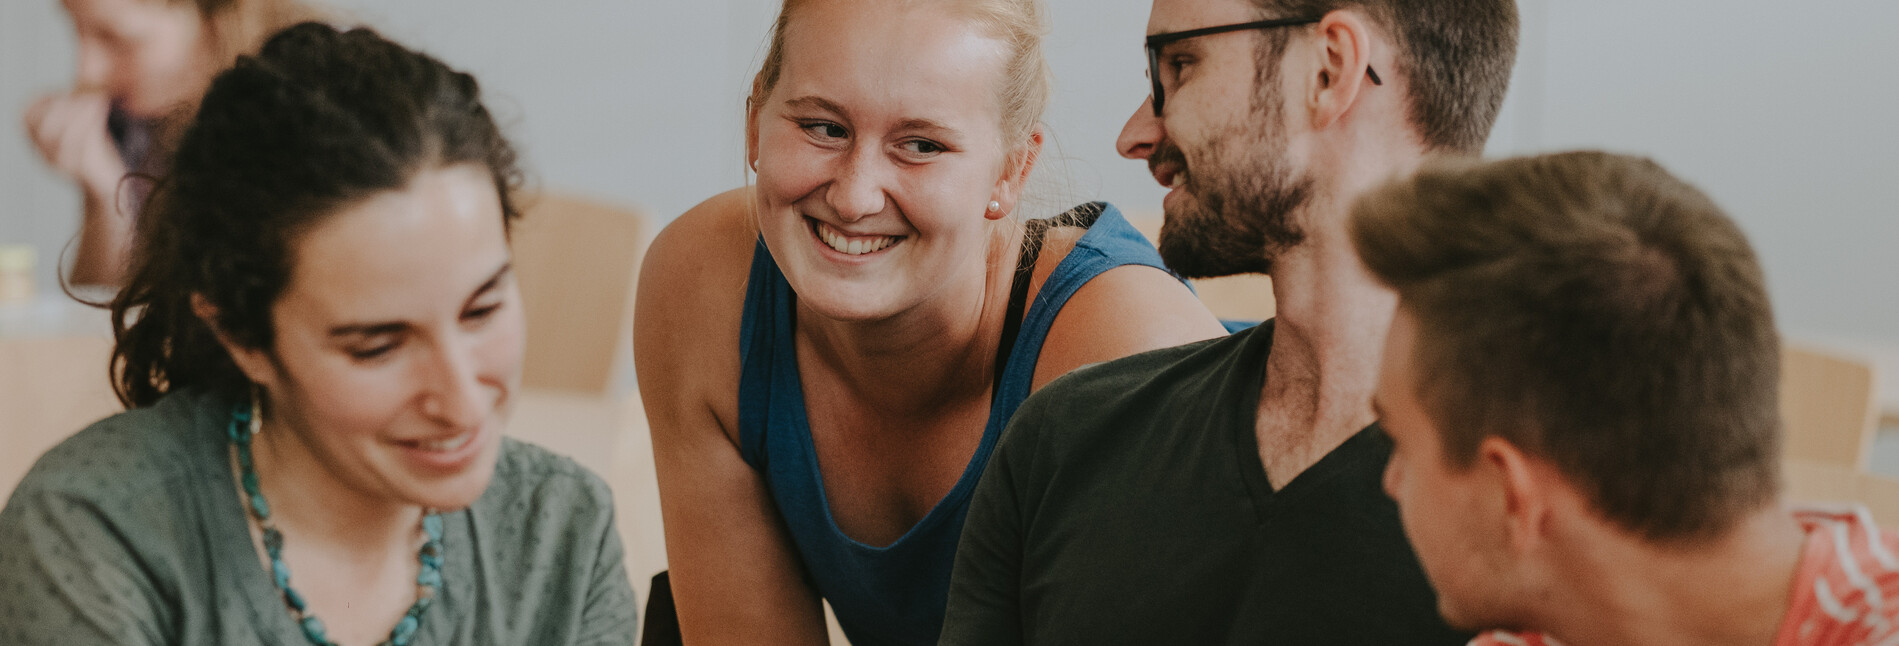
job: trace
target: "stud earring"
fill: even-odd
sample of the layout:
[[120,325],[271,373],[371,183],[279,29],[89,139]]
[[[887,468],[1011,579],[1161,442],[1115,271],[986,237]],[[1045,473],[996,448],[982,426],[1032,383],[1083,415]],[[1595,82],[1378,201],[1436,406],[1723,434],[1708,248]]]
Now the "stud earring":
[[993,201],[993,200],[988,203],[987,208],[988,212],[996,212],[1000,210],[1001,206],[998,201]]
[[261,431],[261,409],[262,391],[260,386],[256,384],[252,384],[251,389],[251,413],[249,423],[249,434],[254,437]]

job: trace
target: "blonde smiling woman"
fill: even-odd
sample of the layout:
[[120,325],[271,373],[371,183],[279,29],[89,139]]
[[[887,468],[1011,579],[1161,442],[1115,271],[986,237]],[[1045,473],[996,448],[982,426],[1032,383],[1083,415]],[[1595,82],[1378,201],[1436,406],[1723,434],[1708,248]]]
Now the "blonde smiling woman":
[[1095,202],[1047,219],[1024,221],[1022,191],[1041,151],[1048,80],[1040,45],[1043,9],[1033,0],[924,2],[815,0],[785,3],[749,101],[747,132],[756,185],[714,197],[677,219],[656,239],[644,268],[635,325],[635,355],[654,442],[679,625],[688,643],[820,644],[826,638],[818,598],[830,601],[846,634],[857,645],[935,643],[968,496],[1005,424],[1029,392],[1081,365],[1220,335],[1224,330],[1113,207]]

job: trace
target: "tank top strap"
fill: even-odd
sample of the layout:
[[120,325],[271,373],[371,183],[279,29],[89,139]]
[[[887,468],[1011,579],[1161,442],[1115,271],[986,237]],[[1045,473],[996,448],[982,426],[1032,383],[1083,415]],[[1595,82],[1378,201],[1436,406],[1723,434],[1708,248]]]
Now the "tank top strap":
[[[1078,207],[1054,219],[1056,225],[1082,225],[1088,229],[1045,281],[1025,314],[1003,375],[997,386],[991,412],[991,425],[1005,424],[1029,394],[1041,348],[1056,317],[1076,291],[1098,275],[1119,266],[1140,265],[1157,268],[1186,283],[1166,267],[1158,253],[1142,234],[1129,223],[1116,207],[1104,202],[1092,202]],[[984,445],[993,438],[984,437]]]
[[[756,243],[745,294],[740,336],[739,432],[741,457],[755,470],[765,471],[768,456],[763,447],[770,413],[774,406],[785,411],[784,405],[774,399],[791,395],[781,385],[784,379],[797,380],[793,336],[795,295],[760,236]],[[795,372],[789,375],[776,375],[787,365]]]

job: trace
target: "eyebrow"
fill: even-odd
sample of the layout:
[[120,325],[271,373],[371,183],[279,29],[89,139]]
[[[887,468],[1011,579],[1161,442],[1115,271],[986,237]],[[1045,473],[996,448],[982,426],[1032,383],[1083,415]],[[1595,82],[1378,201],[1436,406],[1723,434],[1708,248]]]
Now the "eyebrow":
[[819,96],[809,95],[803,97],[787,100],[784,105],[796,109],[816,109],[842,115],[848,114],[841,105]]
[[954,133],[954,129],[940,122],[934,120],[922,118],[910,118],[902,121],[899,125],[899,130],[920,130],[929,131],[947,134]]
[[[784,104],[794,109],[812,109],[829,112],[841,116],[845,116],[849,113],[839,104],[819,96],[811,95],[788,100]],[[909,118],[902,121],[898,124],[898,130],[922,130],[945,133],[955,133],[956,130],[941,122],[925,118]]]
[[[357,336],[374,336],[397,332],[410,326],[407,322],[394,322],[362,323],[347,324],[333,327],[329,330],[329,337]],[[500,283],[513,269],[512,260],[506,262],[485,281],[475,289],[464,303],[464,308],[481,296],[495,289]]]

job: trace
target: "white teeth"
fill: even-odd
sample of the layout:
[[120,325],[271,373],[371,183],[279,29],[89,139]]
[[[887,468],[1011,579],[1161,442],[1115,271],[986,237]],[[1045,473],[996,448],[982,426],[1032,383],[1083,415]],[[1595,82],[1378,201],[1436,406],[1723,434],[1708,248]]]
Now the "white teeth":
[[423,450],[439,452],[453,451],[460,448],[473,439],[476,433],[472,432],[467,432],[451,438],[440,440],[417,441],[417,446]]
[[821,240],[828,246],[834,250],[848,255],[862,255],[879,251],[889,247],[902,239],[897,236],[882,236],[871,238],[850,239],[838,233],[825,224],[818,223],[815,228]]
[[1175,173],[1172,178],[1172,182],[1169,187],[1171,189],[1180,188],[1186,183],[1188,173],[1184,170],[1180,170]]

